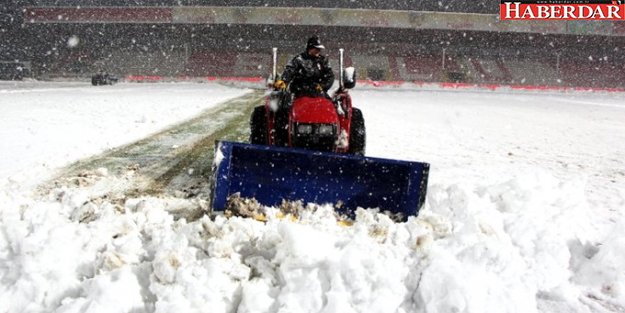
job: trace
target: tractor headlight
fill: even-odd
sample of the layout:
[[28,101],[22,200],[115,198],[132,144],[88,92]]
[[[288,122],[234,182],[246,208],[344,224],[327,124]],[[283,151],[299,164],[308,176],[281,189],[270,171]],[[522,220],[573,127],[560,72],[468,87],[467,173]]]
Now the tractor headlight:
[[319,125],[318,130],[318,134],[321,135],[331,135],[334,133],[334,129],[333,125]]
[[311,134],[313,129],[312,125],[300,124],[302,125],[298,125],[298,129],[297,127],[298,133],[303,134]]

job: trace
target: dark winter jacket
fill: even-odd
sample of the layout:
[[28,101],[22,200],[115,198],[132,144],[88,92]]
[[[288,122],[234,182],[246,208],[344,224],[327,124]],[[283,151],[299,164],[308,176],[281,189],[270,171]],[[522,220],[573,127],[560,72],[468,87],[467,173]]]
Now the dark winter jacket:
[[316,85],[320,85],[324,92],[327,92],[331,87],[334,81],[334,73],[329,65],[326,57],[321,55],[317,57],[310,56],[306,51],[293,58],[286,66],[281,78],[288,84],[290,83],[290,90],[295,96],[308,95],[318,95],[319,93],[316,89]]

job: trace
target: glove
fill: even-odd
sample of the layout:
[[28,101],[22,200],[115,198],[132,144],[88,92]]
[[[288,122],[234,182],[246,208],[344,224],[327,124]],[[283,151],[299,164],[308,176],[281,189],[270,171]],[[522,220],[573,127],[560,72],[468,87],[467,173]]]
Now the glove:
[[319,84],[316,84],[315,86],[315,90],[320,93],[324,92],[323,91],[323,87]]
[[282,80],[277,80],[274,84],[274,88],[278,90],[286,90],[286,83]]

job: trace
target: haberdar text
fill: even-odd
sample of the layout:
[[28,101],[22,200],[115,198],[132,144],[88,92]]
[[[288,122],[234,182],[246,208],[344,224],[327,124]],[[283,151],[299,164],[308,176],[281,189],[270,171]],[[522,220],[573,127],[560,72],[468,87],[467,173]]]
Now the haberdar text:
[[538,19],[543,20],[621,20],[625,19],[625,5],[611,4],[551,4],[511,2],[502,2],[500,8],[500,19],[505,20],[534,20]]

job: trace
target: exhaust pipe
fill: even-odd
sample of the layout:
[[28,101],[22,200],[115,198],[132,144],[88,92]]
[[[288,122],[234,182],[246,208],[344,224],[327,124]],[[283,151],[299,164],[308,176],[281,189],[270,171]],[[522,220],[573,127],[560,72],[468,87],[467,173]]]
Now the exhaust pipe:
[[273,62],[272,67],[273,65],[272,74],[272,79],[274,83],[276,81],[277,69],[277,50],[279,50],[275,47],[273,48],[272,49],[272,56]]
[[343,90],[344,88],[343,82],[344,70],[344,65],[343,61],[344,57],[344,50],[345,49],[341,48],[339,50],[339,83],[340,89],[338,90]]

